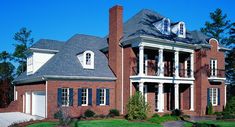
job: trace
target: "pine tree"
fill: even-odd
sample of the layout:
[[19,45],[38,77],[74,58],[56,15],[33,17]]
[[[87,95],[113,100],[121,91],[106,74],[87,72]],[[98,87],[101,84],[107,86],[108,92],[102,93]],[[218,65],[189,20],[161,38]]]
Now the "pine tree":
[[19,66],[17,68],[17,73],[16,71],[17,75],[18,75],[25,71],[26,69],[26,62],[27,58],[25,54],[25,51],[31,46],[33,42],[33,38],[31,38],[31,32],[33,31],[29,30],[26,30],[28,29],[24,27],[20,29],[19,32],[15,33],[14,37],[13,39],[20,44],[15,44],[15,50],[13,54],[14,59],[19,63]]
[[212,38],[216,38],[219,42],[221,45],[225,46],[229,45],[226,43],[228,42],[228,38],[227,33],[231,25],[230,22],[231,21],[227,19],[227,15],[225,14],[223,14],[222,10],[218,8],[219,9],[217,9],[213,12],[210,13],[211,22],[207,21],[205,23],[205,27],[200,29],[202,30],[201,31],[208,36]]

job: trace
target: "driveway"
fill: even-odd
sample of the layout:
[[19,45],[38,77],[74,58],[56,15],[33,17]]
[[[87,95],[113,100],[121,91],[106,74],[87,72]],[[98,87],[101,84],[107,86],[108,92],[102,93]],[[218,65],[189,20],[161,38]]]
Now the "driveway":
[[15,123],[23,122],[33,120],[39,120],[43,119],[42,117],[34,116],[26,114],[19,112],[9,112],[5,113],[0,113],[0,127],[7,127],[12,124]]

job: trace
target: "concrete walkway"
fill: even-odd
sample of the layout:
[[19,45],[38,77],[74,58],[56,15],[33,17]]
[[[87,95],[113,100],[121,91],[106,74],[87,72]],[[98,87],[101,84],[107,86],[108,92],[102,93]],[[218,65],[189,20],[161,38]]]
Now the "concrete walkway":
[[[214,116],[191,116],[189,120],[190,121],[194,122],[199,121],[201,121],[204,120],[202,121],[207,120],[216,120],[216,117]],[[179,120],[178,121],[174,121],[166,122],[162,125],[165,127],[183,127],[184,126],[184,122],[186,121]]]
[[0,113],[0,127],[7,127],[12,124],[15,123],[23,122],[33,120],[39,120],[43,119],[42,117],[34,116],[26,114],[19,112],[9,112],[5,113]]

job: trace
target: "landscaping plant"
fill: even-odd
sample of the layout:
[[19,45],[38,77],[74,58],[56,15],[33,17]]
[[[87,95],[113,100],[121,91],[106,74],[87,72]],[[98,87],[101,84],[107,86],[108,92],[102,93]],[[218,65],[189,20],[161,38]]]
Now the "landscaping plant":
[[150,109],[148,104],[145,102],[144,98],[140,92],[137,92],[131,97],[130,98],[127,105],[127,119],[130,120],[143,120],[147,118],[147,114],[149,110]]
[[89,118],[90,117],[94,117],[95,116],[95,112],[89,109],[88,109],[84,112],[84,116]]
[[212,115],[213,113],[213,108],[211,103],[210,102],[206,109],[206,114],[208,115]]

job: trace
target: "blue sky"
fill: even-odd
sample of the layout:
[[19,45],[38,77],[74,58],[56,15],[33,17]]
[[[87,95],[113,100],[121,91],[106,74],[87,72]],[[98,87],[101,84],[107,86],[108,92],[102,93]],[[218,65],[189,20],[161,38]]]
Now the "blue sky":
[[0,0],[0,52],[6,50],[10,52],[14,51],[13,43],[15,43],[13,39],[14,33],[18,31],[22,27],[26,27],[32,31],[32,36],[36,41],[41,38],[48,39],[52,39],[65,41],[75,34],[78,33],[96,35],[102,37],[108,34],[108,12],[109,8],[117,4],[124,6],[124,21],[125,21],[144,8],[153,10],[169,18],[174,21],[185,21],[187,29],[191,30],[200,29],[204,24],[206,20],[209,20],[209,13],[213,11],[217,8],[221,8],[231,21],[235,22],[235,8],[234,10],[235,0],[228,0],[224,1],[220,0],[167,0],[169,1],[161,0],[122,0],[118,1],[104,0],[39,0]]

